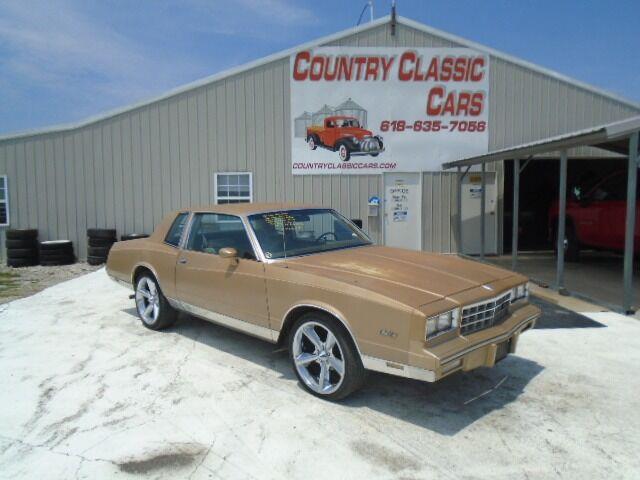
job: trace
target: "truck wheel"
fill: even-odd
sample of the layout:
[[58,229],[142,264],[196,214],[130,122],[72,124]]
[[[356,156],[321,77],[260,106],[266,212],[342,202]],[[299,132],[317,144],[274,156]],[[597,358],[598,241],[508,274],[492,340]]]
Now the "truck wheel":
[[[580,258],[580,245],[574,228],[572,224],[567,224],[565,228],[564,255],[565,261],[574,263],[575,262],[579,262]],[[557,229],[556,227],[554,237],[554,251],[557,256]]]
[[316,150],[317,148],[317,144],[315,139],[314,136],[310,136],[308,139],[308,145],[311,151],[312,150]]
[[338,153],[340,160],[345,161],[349,161],[350,157],[350,152],[347,146],[343,143],[341,143],[338,147]]

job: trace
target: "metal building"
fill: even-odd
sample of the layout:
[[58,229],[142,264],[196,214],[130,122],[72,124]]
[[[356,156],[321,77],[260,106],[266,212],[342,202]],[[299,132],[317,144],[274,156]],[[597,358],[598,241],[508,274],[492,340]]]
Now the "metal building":
[[[352,218],[362,218],[365,230],[377,241],[390,243],[391,233],[385,231],[384,206],[378,213],[368,204],[370,197],[384,196],[387,175],[293,175],[291,145],[290,56],[301,49],[322,46],[391,47],[461,47],[483,52],[490,57],[489,151],[638,115],[640,106],[593,87],[478,44],[404,18],[384,17],[368,24],[344,31],[198,81],[156,98],[79,122],[0,138],[0,175],[5,175],[10,227],[19,228],[38,227],[41,239],[72,239],[79,257],[86,258],[86,229],[92,227],[116,228],[119,233],[150,232],[166,212],[183,206],[245,200],[310,202],[332,206]],[[411,174],[420,194],[416,197],[420,213],[419,231],[410,238],[411,246],[431,251],[456,251],[457,173],[440,171]],[[503,168],[500,163],[487,166],[495,192],[495,222],[496,250],[501,251]],[[570,155],[603,155],[590,150],[578,150]]]

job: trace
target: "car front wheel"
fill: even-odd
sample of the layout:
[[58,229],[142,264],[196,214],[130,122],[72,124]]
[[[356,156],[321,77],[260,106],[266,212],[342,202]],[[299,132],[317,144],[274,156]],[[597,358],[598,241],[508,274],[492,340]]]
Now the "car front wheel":
[[350,151],[348,147],[343,143],[339,145],[338,149],[338,153],[340,160],[344,161],[348,161],[350,158]]
[[176,313],[162,293],[156,280],[151,274],[143,274],[138,279],[136,283],[135,299],[137,312],[144,326],[152,330],[161,330],[173,324],[176,318]]
[[338,400],[344,398],[359,388],[364,380],[365,371],[358,353],[353,344],[347,331],[334,318],[318,313],[312,312],[301,317],[294,325],[289,340],[289,351],[294,370],[299,380],[306,390],[319,397],[331,400]]

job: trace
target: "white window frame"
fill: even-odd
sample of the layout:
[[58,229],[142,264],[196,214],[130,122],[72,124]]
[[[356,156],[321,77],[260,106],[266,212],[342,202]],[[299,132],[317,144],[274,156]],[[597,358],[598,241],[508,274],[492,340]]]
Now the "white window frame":
[[[215,205],[219,204],[219,199],[230,200],[248,200],[250,203],[253,202],[253,179],[252,172],[215,172],[214,177],[214,185]],[[249,196],[228,196],[218,197],[218,175],[249,175]]]
[[10,217],[9,200],[8,177],[7,175],[0,175],[0,178],[4,178],[4,189],[5,191],[4,200],[0,200],[0,204],[4,204],[6,209],[6,223],[0,223],[0,227],[5,227],[10,225]]

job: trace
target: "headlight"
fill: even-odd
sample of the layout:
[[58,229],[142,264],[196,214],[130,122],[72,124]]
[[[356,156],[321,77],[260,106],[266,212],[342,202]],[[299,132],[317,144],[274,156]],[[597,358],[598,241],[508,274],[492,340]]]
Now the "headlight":
[[360,143],[359,142],[358,138],[354,136],[350,137],[350,140],[356,144]]
[[517,286],[512,289],[511,297],[513,302],[517,301],[521,299],[524,299],[529,297],[529,284],[528,282]]
[[426,318],[426,339],[428,340],[441,334],[457,328],[459,319],[459,309],[458,308],[430,317]]
[[383,141],[383,137],[380,135],[375,136],[381,141]]

